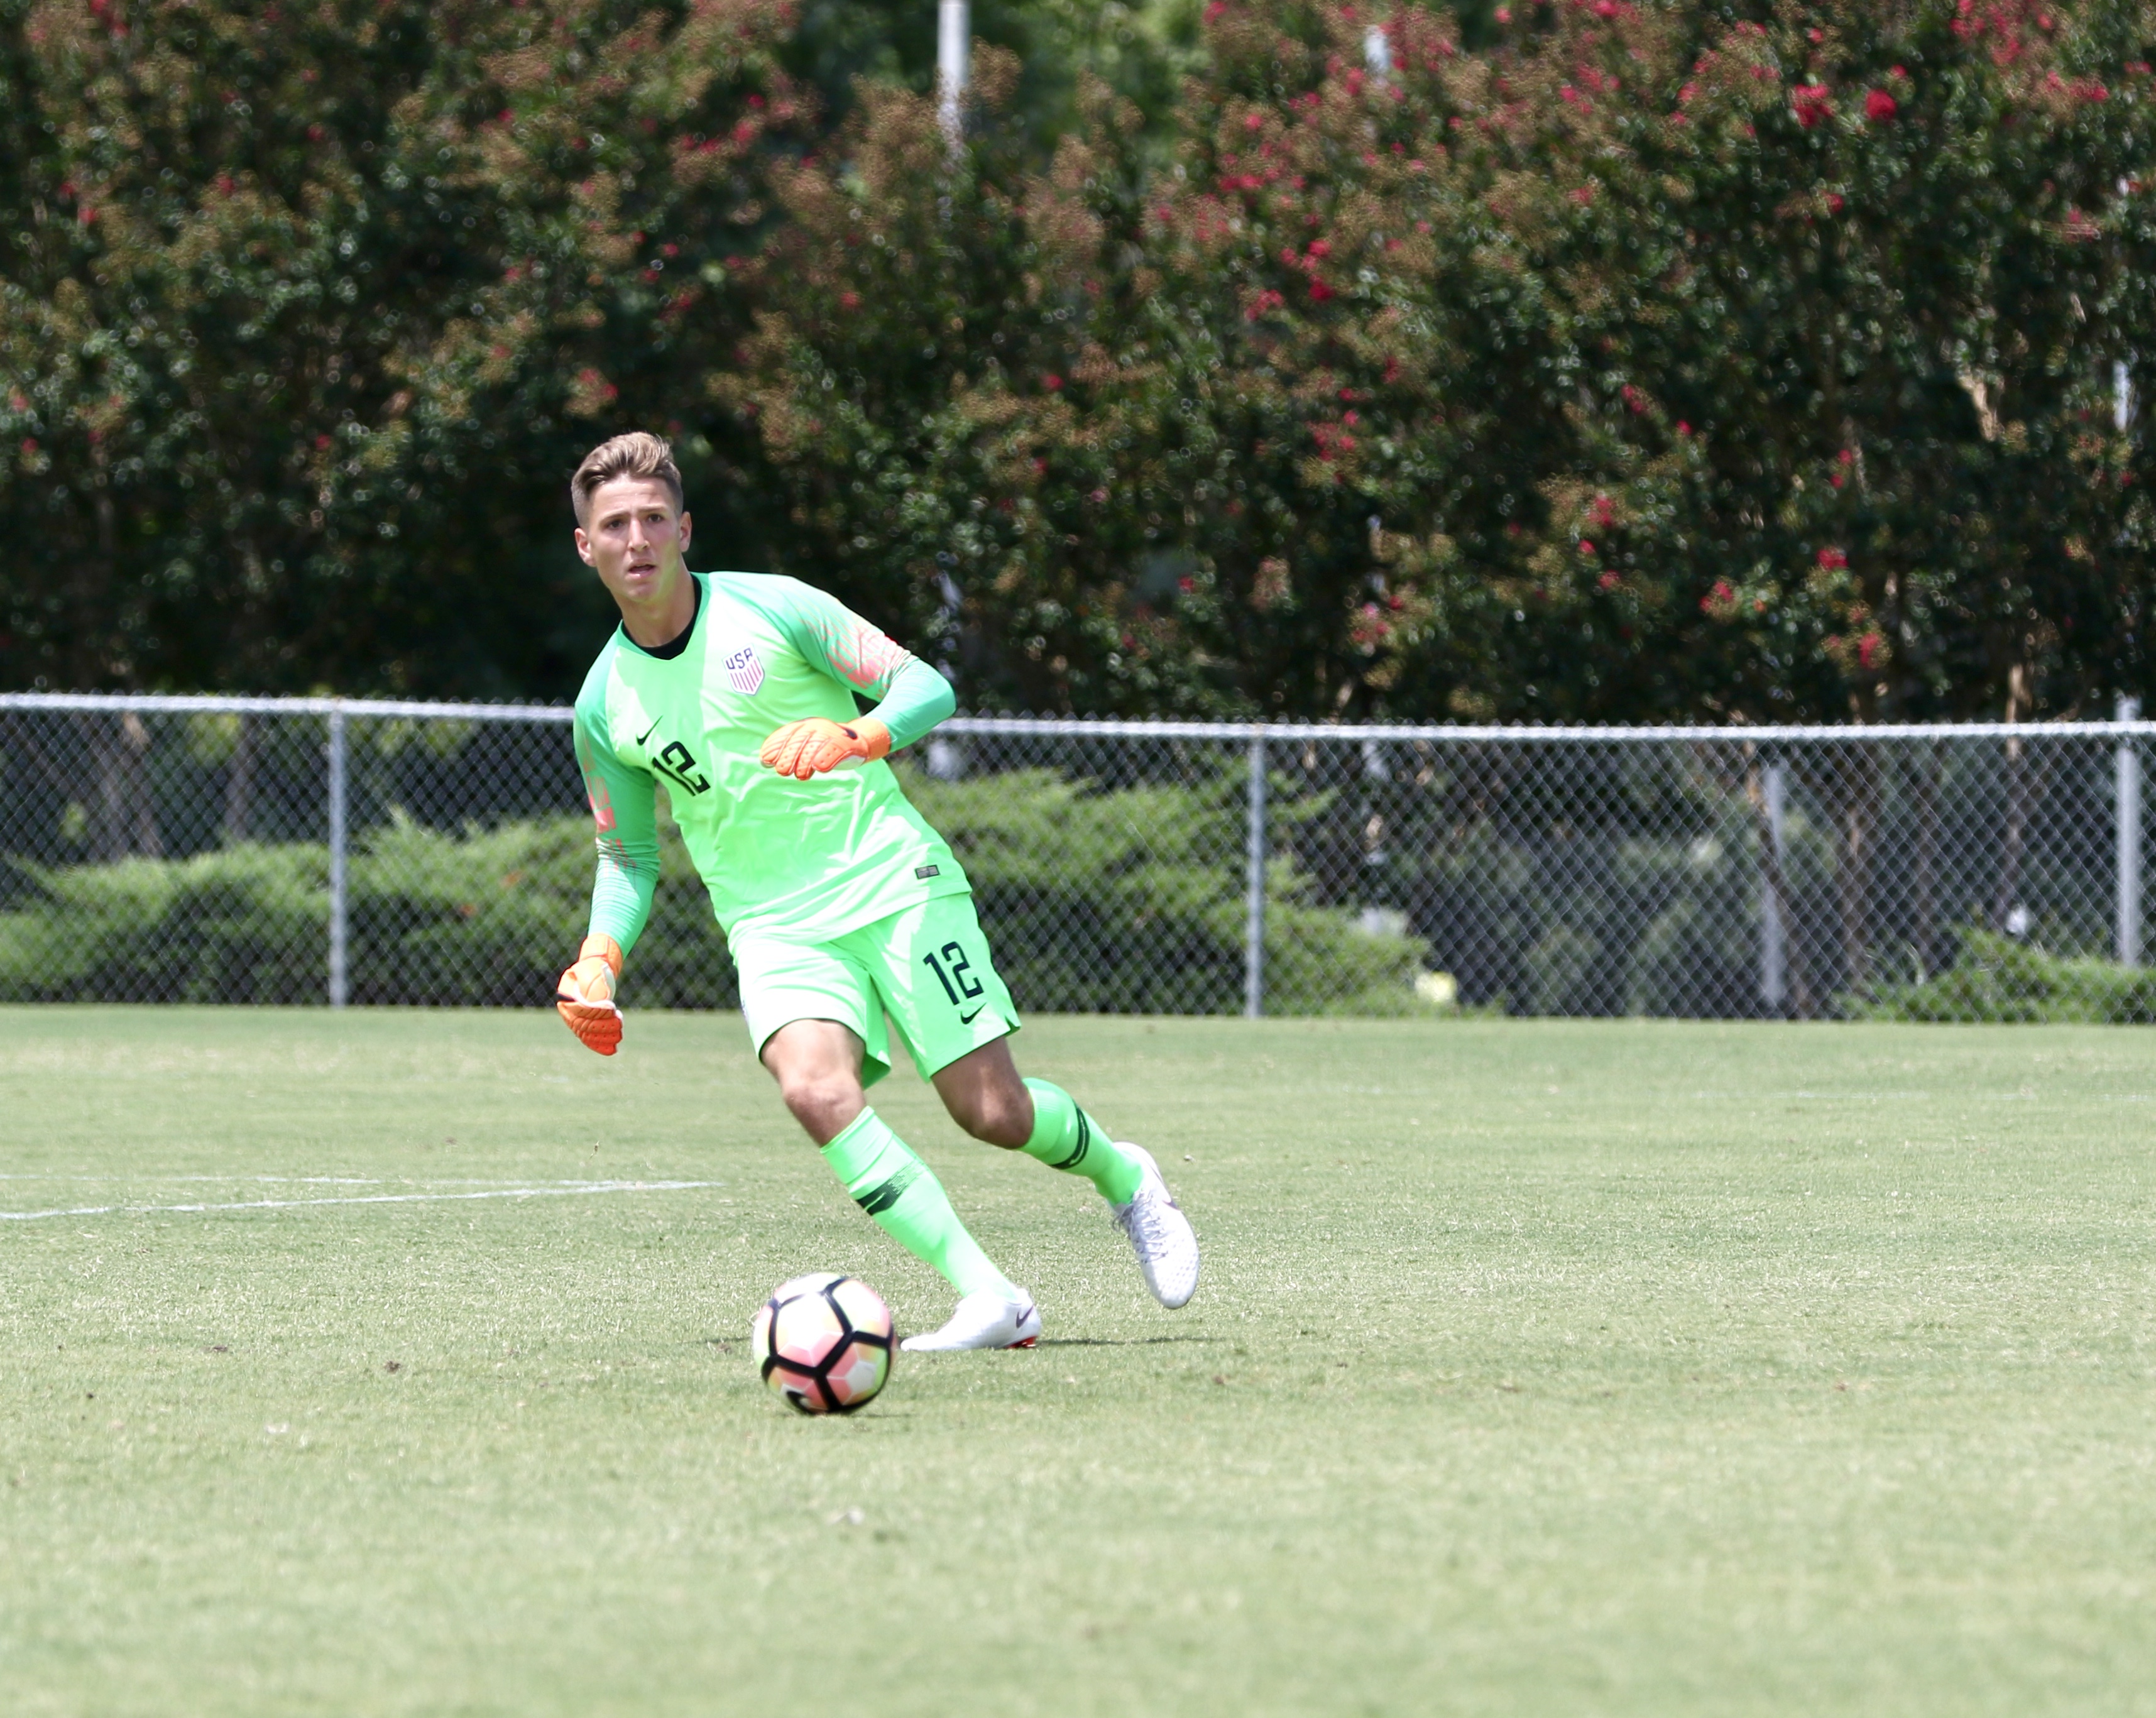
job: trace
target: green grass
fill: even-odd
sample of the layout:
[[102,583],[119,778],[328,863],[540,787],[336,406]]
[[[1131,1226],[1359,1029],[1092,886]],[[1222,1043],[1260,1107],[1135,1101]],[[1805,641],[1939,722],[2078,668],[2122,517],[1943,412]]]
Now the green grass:
[[947,1296],[855,1212],[784,1118],[731,1017],[633,1017],[629,1054],[610,1064],[581,1054],[547,1015],[4,1010],[5,1209],[487,1190],[588,1178],[720,1181],[704,1189],[0,1222],[0,1683],[8,1714],[468,1714],[2156,1713],[2156,1037],[2123,1028],[1041,1020],[1024,1034],[1023,1060],[1157,1150],[1208,1246],[1205,1285],[1182,1314],[1157,1310],[1083,1186],[962,1141],[903,1072],[879,1105],[931,1157],[990,1249],[1041,1297],[1050,1339],[1034,1353],[902,1359],[884,1399],[851,1421],[798,1420],[756,1382],[744,1354],[748,1315],[773,1282],[808,1267],[860,1271],[914,1330],[940,1318]]

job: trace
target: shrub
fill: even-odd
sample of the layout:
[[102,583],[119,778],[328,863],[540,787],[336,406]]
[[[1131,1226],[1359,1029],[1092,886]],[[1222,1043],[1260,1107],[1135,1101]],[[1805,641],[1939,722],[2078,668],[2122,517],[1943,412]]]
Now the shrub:
[[1964,933],[1959,956],[1953,967],[1927,981],[1903,985],[1877,987],[1871,1000],[1850,1003],[1845,1012],[1860,1019],[1953,1023],[2146,1023],[2156,1020],[2156,969],[2123,967],[2102,958],[2061,956],[1999,934],[1973,928]]
[[[1244,914],[1235,784],[1148,786],[1096,792],[1043,769],[942,783],[909,769],[909,789],[966,863],[1004,972],[1028,1011],[1225,1013],[1242,1006]],[[0,915],[0,1000],[316,1003],[326,997],[327,853],[321,844],[241,845],[183,859],[67,867],[21,865],[28,904]],[[350,997],[364,1004],[542,1005],[584,926],[592,874],[591,828],[581,813],[445,832],[398,815],[366,836],[350,860]],[[1410,936],[1364,933],[1349,910],[1313,905],[1308,878],[1281,859],[1269,879],[1268,1005],[1275,1013],[1432,1013],[1413,991],[1424,945]],[[662,824],[661,885],[652,917],[626,973],[622,997],[629,1007],[734,1008],[739,991],[706,895],[670,823]]]

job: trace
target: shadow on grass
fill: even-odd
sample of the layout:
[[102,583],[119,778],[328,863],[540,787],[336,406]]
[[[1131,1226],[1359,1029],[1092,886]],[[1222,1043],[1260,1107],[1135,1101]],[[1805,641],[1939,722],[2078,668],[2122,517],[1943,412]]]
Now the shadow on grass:
[[1041,1348],[1070,1346],[1093,1346],[1116,1347],[1174,1344],[1217,1344],[1225,1339],[1210,1336],[1194,1335],[1166,1335],[1146,1338],[1114,1339],[1073,1337],[1039,1339],[1037,1346]]

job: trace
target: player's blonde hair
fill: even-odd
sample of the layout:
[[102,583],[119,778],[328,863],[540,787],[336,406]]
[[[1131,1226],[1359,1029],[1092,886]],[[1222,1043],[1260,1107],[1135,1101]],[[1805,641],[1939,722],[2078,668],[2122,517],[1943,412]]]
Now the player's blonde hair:
[[578,465],[571,480],[572,504],[579,526],[588,526],[590,497],[599,485],[624,476],[658,480],[668,488],[677,515],[684,507],[684,493],[680,473],[674,460],[669,442],[649,432],[635,431],[616,436],[593,449]]

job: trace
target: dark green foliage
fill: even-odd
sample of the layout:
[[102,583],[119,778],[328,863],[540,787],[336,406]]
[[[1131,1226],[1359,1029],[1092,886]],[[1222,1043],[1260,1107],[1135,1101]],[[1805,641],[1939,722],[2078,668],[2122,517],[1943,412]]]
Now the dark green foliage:
[[[1003,973],[1026,1012],[1236,1013],[1242,1005],[1244,910],[1237,871],[1218,862],[1240,838],[1229,788],[1151,787],[1091,795],[1045,771],[949,784],[909,773],[909,789],[968,866]],[[0,917],[0,999],[318,1003],[326,998],[327,856],[321,844],[249,845],[182,859],[53,868],[20,864],[22,898]],[[359,1003],[542,1006],[585,926],[593,862],[589,820],[576,814],[454,832],[427,828],[401,814],[364,838],[350,864],[350,997]],[[1424,1013],[1413,987],[1423,945],[1404,936],[1365,934],[1348,911],[1310,905],[1308,881],[1284,860],[1275,866],[1268,928],[1269,1007],[1276,1013]],[[703,890],[670,823],[662,826],[662,879],[652,917],[624,974],[622,999],[628,1008],[732,1008],[739,1002],[734,972]]]
[[1680,8],[1594,3],[1450,13],[1246,0],[1111,8],[1079,0],[983,0],[968,141],[951,151],[928,92],[932,9],[729,0],[536,0],[524,6],[302,0],[274,18],[228,0],[1,0],[0,521],[0,685],[569,694],[609,614],[567,546],[562,477],[599,436],[640,422],[677,438],[709,564],[774,567],[821,582],[948,664],[973,708],[1622,720],[2083,714],[2149,686],[2151,413],[2115,420],[2113,365],[2154,396],[2156,17],[2147,0],[1860,0]]
[[1959,957],[1953,967],[1925,982],[1876,987],[1870,1001],[1851,1001],[1846,1010],[1852,1018],[1876,1020],[1974,1023],[2148,1023],[2156,1021],[2156,969],[2125,967],[2095,957],[2062,957],[2004,936],[1973,927],[1964,933]]
[[[1242,780],[1229,775],[1201,789],[1159,784],[1096,793],[1049,770],[1025,770],[948,783],[908,771],[907,794],[949,841],[967,869],[1001,971],[1023,1010],[1068,1013],[1235,1013],[1243,1006],[1245,905],[1240,867]],[[1409,936],[1362,931],[1352,910],[1311,905],[1312,880],[1286,859],[1276,859],[1268,877],[1265,1006],[1270,1013],[1426,1013],[1413,989],[1424,946]]]

